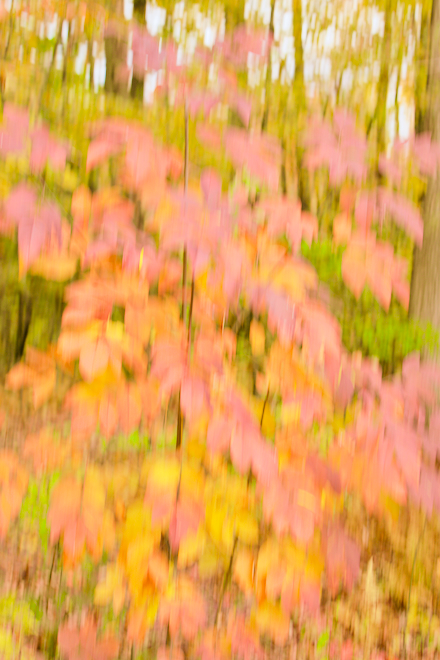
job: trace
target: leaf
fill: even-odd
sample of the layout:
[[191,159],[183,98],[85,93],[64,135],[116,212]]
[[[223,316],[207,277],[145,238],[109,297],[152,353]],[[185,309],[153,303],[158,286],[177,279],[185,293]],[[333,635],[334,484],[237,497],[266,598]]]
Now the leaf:
[[349,247],[345,251],[342,258],[342,276],[344,281],[358,300],[365,285],[367,273],[365,264],[362,261],[362,257],[359,251]]
[[243,592],[248,595],[252,593],[254,588],[253,581],[253,571],[255,564],[254,556],[248,549],[241,549],[236,554],[233,569],[233,576]]
[[185,656],[183,650],[180,648],[175,646],[171,648],[163,646],[158,648],[157,653],[156,660],[185,660]]
[[267,601],[261,605],[260,605],[256,613],[256,621],[261,634],[265,634],[269,636],[276,645],[284,645],[287,641],[289,634],[289,618],[284,614],[280,608]]
[[28,435],[23,446],[23,456],[26,458],[32,458],[37,476],[42,476],[44,473],[52,471],[61,465],[67,456],[68,452],[67,448],[55,442],[48,431],[42,430],[41,433]]
[[175,597],[170,596],[164,599],[161,603],[159,611],[159,621],[164,625],[168,624],[171,638],[175,638],[180,631],[182,637],[188,641],[192,641],[196,636],[198,631],[205,626],[207,618],[206,605],[202,596],[200,595],[191,582],[181,577],[176,586]]
[[135,383],[124,383],[122,386],[117,399],[117,405],[119,417],[119,423],[122,431],[128,434],[136,428],[138,427],[141,419],[142,411],[141,399],[139,391]]
[[264,326],[258,322],[253,319],[250,325],[250,341],[253,355],[257,357],[261,357],[265,352],[265,333]]
[[99,417],[100,429],[106,439],[110,439],[113,435],[117,427],[118,421],[118,413],[115,399],[108,393],[106,393],[101,400],[99,407]]
[[236,533],[239,540],[246,545],[255,545],[258,543],[259,533],[258,523],[249,512],[245,511],[237,513],[236,522]]
[[68,152],[67,147],[51,137],[48,127],[43,126],[34,130],[31,137],[32,141],[32,147],[29,164],[32,172],[38,173],[43,171],[48,160],[54,169],[64,170],[66,163],[66,159]]
[[92,204],[92,195],[88,187],[84,185],[82,185],[75,190],[72,196],[71,207],[71,211],[74,221],[74,226],[77,227],[86,232],[88,230]]
[[23,498],[28,484],[28,475],[26,471],[20,464],[15,454],[7,450],[0,451],[0,538],[4,539],[8,530],[9,524],[18,516]]
[[[186,537],[182,539],[179,545],[178,556],[178,560],[177,564],[179,568],[187,567],[194,563],[198,559],[199,559],[205,549],[207,540],[206,534],[200,526],[195,533],[189,533]],[[200,562],[198,565],[200,570]]]
[[348,537],[342,529],[334,528],[329,534],[326,541],[326,569],[330,590],[333,596],[338,592],[340,580],[347,589],[351,589],[359,574],[360,566],[360,551],[356,544]]
[[333,223],[333,238],[335,245],[347,244],[349,242],[351,235],[351,221],[350,217],[348,213],[341,213],[334,218]]
[[15,390],[19,390],[25,387],[31,386],[36,376],[35,371],[25,364],[21,362],[12,367],[13,368],[7,373],[5,385],[7,389]]
[[119,646],[119,641],[114,637],[109,635],[97,641],[97,626],[90,615],[80,628],[67,624],[62,624],[59,629],[57,639],[61,655],[69,660],[74,660],[79,657],[89,660],[111,660],[117,657]]
[[94,603],[98,606],[104,606],[112,602],[115,615],[118,615],[124,605],[126,594],[126,589],[124,575],[122,568],[119,564],[108,564],[106,567],[106,573],[105,580],[96,586],[94,596]]
[[119,141],[112,141],[105,137],[98,137],[90,143],[87,154],[86,172],[90,172],[91,170],[105,162],[109,157],[118,153],[122,150],[123,144]]
[[33,381],[33,400],[34,408],[37,409],[41,407],[50,397],[56,385],[56,372],[55,368],[52,368]]
[[90,382],[96,377],[104,373],[108,366],[110,358],[110,352],[108,344],[106,340],[102,338],[98,338],[98,339],[82,347],[80,352],[79,369],[82,376],[86,381]]

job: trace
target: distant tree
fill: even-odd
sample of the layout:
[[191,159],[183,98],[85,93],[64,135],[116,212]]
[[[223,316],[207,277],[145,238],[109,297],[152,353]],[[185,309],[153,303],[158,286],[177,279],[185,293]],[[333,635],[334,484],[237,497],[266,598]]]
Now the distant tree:
[[[440,176],[438,172],[436,176],[429,179],[424,204],[424,237],[422,249],[415,249],[411,287],[410,308],[410,315],[419,320],[430,322],[436,330],[440,329]],[[433,0],[432,6],[430,30],[429,62],[428,67],[425,122],[426,130],[430,132],[432,140],[436,142],[440,141],[440,0]]]

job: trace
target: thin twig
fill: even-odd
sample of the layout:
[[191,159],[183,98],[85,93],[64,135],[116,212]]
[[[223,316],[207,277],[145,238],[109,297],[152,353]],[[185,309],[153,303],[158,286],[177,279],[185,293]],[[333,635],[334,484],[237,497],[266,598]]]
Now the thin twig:
[[270,392],[270,388],[268,385],[266,396],[263,405],[260,422],[260,430],[262,430],[263,423],[264,419],[265,410],[268,402]]
[[59,546],[59,542],[58,541],[54,548],[51,566],[49,576],[48,583],[48,587],[50,587],[53,571],[55,562],[55,558],[58,551]]
[[[185,214],[186,212],[186,198],[188,189],[189,149],[189,135],[188,116],[187,101],[185,98],[185,148],[184,171],[184,196]],[[185,245],[183,253],[182,282],[182,299],[181,320],[185,323],[185,298],[186,282],[187,260],[187,250]],[[182,440],[183,422],[181,408],[181,392],[179,389],[178,408],[177,430],[176,445],[176,451],[181,447]],[[189,322],[191,324],[191,318]]]
[[185,145],[184,168],[184,185],[185,197],[188,189],[189,163],[189,127],[188,112],[187,101],[185,97],[185,112],[184,116],[185,126]]
[[7,57],[10,44],[13,26],[13,18],[14,0],[11,0],[11,5],[9,15],[9,19],[8,30],[7,39],[3,56],[3,60],[7,61],[6,60]]
[[232,551],[228,568],[223,581],[222,587],[218,604],[214,621],[214,627],[216,627],[224,596],[227,586],[231,577],[233,561],[238,541],[238,537],[235,537]]
[[188,351],[190,351],[191,341],[192,316],[193,312],[194,293],[195,289],[195,280],[194,275],[193,275],[191,283],[191,290],[189,310],[188,321],[188,328],[187,337]]
[[186,293],[186,282],[187,260],[187,251],[185,245],[183,253],[182,280],[182,298],[181,315],[181,319],[184,323],[185,319]]
[[424,525],[421,533],[418,539],[414,554],[409,586],[407,607],[406,612],[405,620],[405,624],[403,632],[403,648],[404,658],[408,657],[407,656],[406,647],[406,634],[408,618],[410,606],[412,588],[415,569],[415,565],[421,541],[425,531],[427,519],[427,516],[425,515]]
[[52,71],[55,60],[56,54],[57,49],[61,42],[62,36],[62,32],[63,20],[60,19],[60,26],[57,35],[56,41],[53,49],[52,56],[50,63],[47,69],[46,74],[41,87],[35,114],[35,118],[37,118],[40,111],[43,96],[46,88],[49,81],[50,75]]

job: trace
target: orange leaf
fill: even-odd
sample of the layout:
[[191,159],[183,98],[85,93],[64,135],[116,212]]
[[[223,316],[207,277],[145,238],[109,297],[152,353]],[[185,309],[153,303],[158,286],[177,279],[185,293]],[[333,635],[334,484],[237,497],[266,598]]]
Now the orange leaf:
[[88,230],[89,221],[92,204],[92,196],[88,186],[82,185],[75,190],[72,196],[71,207],[71,211],[75,225],[80,227],[84,231]]
[[120,427],[123,432],[128,434],[136,428],[137,428],[140,422],[142,412],[141,399],[137,385],[130,383],[124,384],[118,397],[117,403]]
[[51,370],[36,379],[33,386],[33,404],[35,409],[37,409],[50,398],[56,383],[56,371],[53,367]]
[[168,585],[169,573],[169,566],[167,557],[161,552],[155,550],[150,556],[148,562],[148,573],[158,591],[164,591]]
[[108,342],[102,338],[98,338],[98,339],[83,346],[80,353],[79,369],[83,379],[90,382],[98,375],[102,374],[107,368],[110,357]]
[[20,362],[11,369],[6,376],[6,380],[5,384],[7,389],[15,390],[19,390],[32,385],[36,376],[35,371],[28,366],[21,362]]
[[59,466],[62,462],[67,453],[67,447],[62,447],[56,444],[47,431],[43,431],[35,435],[29,435],[26,439],[23,449],[23,456],[32,458],[35,472],[39,476]]
[[113,660],[117,658],[119,647],[119,642],[114,636],[107,636],[98,641],[97,638],[97,625],[91,616],[88,617],[79,630],[70,624],[63,624],[59,627],[58,634],[58,646],[62,657],[70,660],[74,660],[81,657],[84,660],[91,660],[94,658],[101,660]]
[[0,453],[0,539],[5,537],[10,523],[19,513],[22,499],[26,490],[28,482],[28,475],[25,469],[22,468],[15,454],[7,450],[5,450]]
[[333,221],[333,237],[335,245],[347,244],[351,236],[351,221],[350,216],[346,213],[341,213],[336,216]]
[[39,373],[43,373],[53,368],[54,364],[54,360],[52,356],[33,347],[28,346],[26,350],[25,362],[29,367]]
[[71,424],[71,434],[73,443],[80,444],[88,440],[89,440],[97,425],[98,405],[94,400],[90,402],[82,402],[73,406]]
[[102,399],[99,408],[99,417],[100,429],[106,439],[111,438],[116,429],[118,421],[118,414],[115,400],[107,392]]

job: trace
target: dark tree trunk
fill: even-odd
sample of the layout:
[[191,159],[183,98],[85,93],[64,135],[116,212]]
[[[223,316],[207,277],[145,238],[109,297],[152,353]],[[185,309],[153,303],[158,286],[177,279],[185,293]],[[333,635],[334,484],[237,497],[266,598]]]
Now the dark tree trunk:
[[303,166],[303,150],[301,146],[301,135],[305,127],[306,111],[307,107],[305,83],[304,78],[304,60],[302,38],[302,0],[293,0],[293,31],[294,37],[295,59],[294,92],[296,116],[295,137],[295,151],[298,182],[298,196],[304,210],[310,210],[310,195],[308,173]]
[[429,43],[430,39],[430,20],[432,4],[432,0],[424,0],[422,3],[421,27],[420,36],[416,52],[417,66],[415,78],[415,133],[418,134],[424,131],[424,127],[426,108],[427,78],[428,74]]
[[117,78],[117,72],[118,66],[122,65],[126,61],[127,55],[127,44],[121,39],[113,35],[105,37],[106,74],[105,85],[105,91],[110,94],[123,93],[128,91],[121,85]]
[[[414,253],[409,315],[418,320],[431,323],[436,330],[440,330],[440,173],[436,176],[429,180],[423,207],[424,223],[423,245],[421,249],[415,248]],[[440,138],[440,0],[433,0],[431,17],[428,74],[427,79],[426,110],[426,128],[431,134],[432,139],[438,142]]]
[[23,355],[32,317],[32,298],[27,292],[20,290],[19,293],[19,298],[17,327],[15,351],[15,362],[19,361]]

